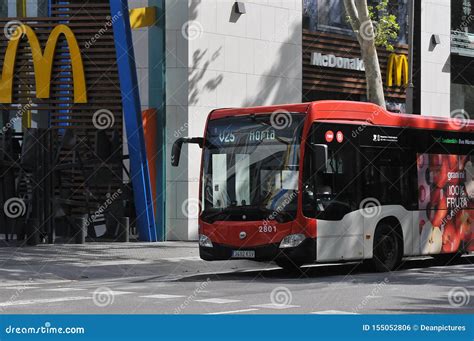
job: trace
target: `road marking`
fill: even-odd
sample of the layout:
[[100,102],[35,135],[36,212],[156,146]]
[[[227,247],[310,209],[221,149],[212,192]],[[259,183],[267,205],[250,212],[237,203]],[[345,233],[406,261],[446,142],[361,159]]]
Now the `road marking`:
[[333,315],[356,315],[357,313],[350,312],[337,310],[327,310],[323,311],[319,311],[310,313],[312,314],[316,314]]
[[[39,299],[21,300],[15,301],[15,300],[3,302],[0,303],[0,307],[4,307],[20,305],[25,305],[42,304],[53,303],[73,301],[86,300],[94,299],[92,296],[74,296],[72,297],[53,298]],[[107,291],[106,294],[114,296],[122,295],[127,294],[132,294],[132,292],[116,291]]]
[[106,290],[107,291],[103,290],[105,291],[98,291],[98,294],[103,293],[107,295],[113,295],[113,296],[129,294],[133,294],[133,292],[120,291]]
[[370,295],[366,296],[366,299],[383,298],[381,297],[383,296]]
[[230,311],[218,312],[208,313],[208,315],[213,315],[230,314],[234,314],[248,312],[254,311],[258,311],[258,309],[251,308],[249,309],[236,310]]
[[295,305],[290,305],[278,304],[268,303],[270,304],[254,305],[250,306],[252,307],[270,309],[276,309],[280,310],[282,309],[297,308],[301,306]]
[[40,289],[40,287],[30,286],[14,286],[10,287],[5,287],[1,289],[13,290],[22,291],[32,289]]
[[79,296],[75,297],[65,297],[61,298],[39,299],[24,300],[14,301],[1,302],[0,307],[4,307],[20,305],[24,305],[43,304],[51,303],[64,302],[71,301],[88,300],[92,298],[90,297],[82,296]]
[[70,263],[71,266],[84,267],[88,267],[86,268],[93,267],[105,266],[126,265],[135,265],[152,264],[153,262],[152,261],[125,259],[127,260],[104,260],[92,262],[85,263],[79,262],[74,262]]
[[166,258],[161,259],[168,262],[173,262],[190,261],[201,261],[201,258],[198,256],[191,256],[189,257],[184,257]]
[[138,286],[130,286],[118,287],[117,289],[126,291],[131,290],[142,290],[146,288],[142,284],[141,286],[137,285]]
[[170,299],[186,297],[182,295],[175,295],[161,294],[157,294],[155,295],[139,296],[142,298],[148,298],[165,299]]
[[207,299],[195,300],[197,302],[209,303],[220,304],[234,303],[241,302],[240,300],[225,299],[219,298],[211,298]]
[[43,289],[46,291],[62,292],[77,291],[83,291],[88,289],[80,288],[52,288],[50,289]]

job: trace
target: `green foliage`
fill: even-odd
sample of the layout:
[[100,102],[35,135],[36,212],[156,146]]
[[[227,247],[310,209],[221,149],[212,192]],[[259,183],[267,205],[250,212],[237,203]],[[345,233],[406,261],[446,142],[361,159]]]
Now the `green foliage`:
[[396,41],[399,33],[400,27],[397,21],[397,17],[390,13],[388,6],[389,0],[380,0],[377,4],[368,6],[370,19],[372,20],[374,26],[375,34],[375,45],[385,47],[387,51],[393,51],[394,49],[393,42]]
[[[393,43],[397,40],[400,28],[399,24],[398,24],[396,15],[390,13],[389,8],[389,0],[374,0],[369,2],[368,8],[369,12],[369,16],[373,24],[375,37],[374,41],[375,45],[385,47],[387,51],[393,51],[394,49]],[[346,20],[351,24],[351,18],[347,15]],[[354,0],[357,1],[369,1],[367,0]],[[369,3],[376,3],[373,5]]]

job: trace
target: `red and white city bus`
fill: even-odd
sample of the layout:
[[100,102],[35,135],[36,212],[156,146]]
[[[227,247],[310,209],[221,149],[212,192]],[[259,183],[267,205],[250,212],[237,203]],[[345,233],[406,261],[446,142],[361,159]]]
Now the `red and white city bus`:
[[397,267],[403,257],[425,255],[449,258],[474,250],[474,124],[462,115],[452,119],[391,113],[371,103],[339,101],[321,101],[309,103],[247,108],[214,110],[209,115],[203,138],[181,138],[174,143],[171,164],[178,166],[182,143],[196,143],[203,147],[200,192],[199,237],[200,257],[205,260],[251,259],[258,261],[275,261],[278,265],[289,268],[309,263],[346,261],[372,259],[377,271],[389,271]]

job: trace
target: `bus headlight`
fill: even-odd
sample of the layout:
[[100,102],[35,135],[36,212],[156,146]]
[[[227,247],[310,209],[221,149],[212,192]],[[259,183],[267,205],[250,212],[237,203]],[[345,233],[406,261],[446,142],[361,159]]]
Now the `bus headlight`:
[[303,234],[293,234],[286,236],[281,242],[279,248],[290,248],[295,247],[302,243],[306,238],[307,237]]
[[211,242],[210,238],[205,235],[201,234],[199,236],[199,246],[204,247],[213,247],[212,240]]

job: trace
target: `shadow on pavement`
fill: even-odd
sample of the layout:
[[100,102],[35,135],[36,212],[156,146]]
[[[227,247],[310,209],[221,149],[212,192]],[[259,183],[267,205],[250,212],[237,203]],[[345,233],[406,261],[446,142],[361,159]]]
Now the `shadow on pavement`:
[[[349,263],[327,264],[305,266],[298,272],[293,272],[278,268],[274,268],[267,270],[258,270],[238,271],[216,274],[206,274],[190,276],[177,280],[180,281],[199,281],[209,278],[216,281],[237,280],[254,280],[258,279],[265,280],[272,279],[289,280],[312,279],[317,279],[321,281],[335,281],[329,277],[338,276],[344,276],[365,274],[370,275],[370,279],[371,283],[378,278],[383,279],[390,276],[390,281],[397,281],[398,277],[403,283],[405,275],[410,275],[410,283],[414,284],[418,281],[421,284],[426,283],[426,277],[431,277],[435,274],[439,273],[439,268],[433,269],[431,268],[445,265],[433,259],[410,259],[403,262],[397,271],[386,273],[377,273],[373,271],[371,266],[368,262],[360,263]],[[470,265],[474,264],[474,255],[469,255],[451,261],[447,267],[454,265]],[[413,278],[412,273],[406,270],[420,269],[416,272],[420,278]],[[471,275],[473,270],[469,268],[466,273]],[[457,267],[455,271],[463,272],[462,268]],[[362,277],[357,280],[361,280]]]

